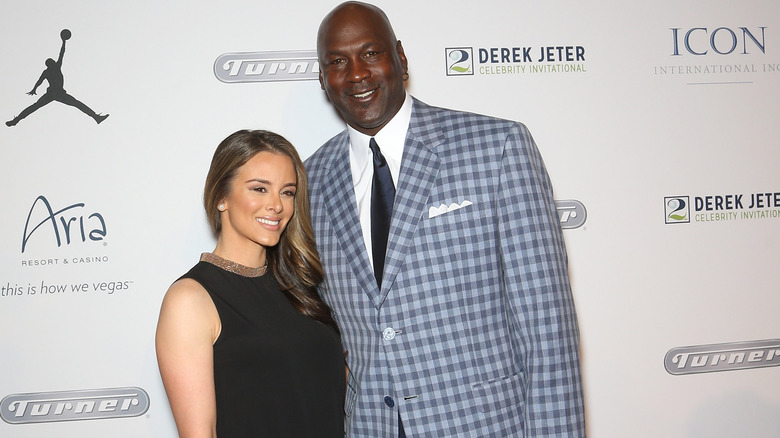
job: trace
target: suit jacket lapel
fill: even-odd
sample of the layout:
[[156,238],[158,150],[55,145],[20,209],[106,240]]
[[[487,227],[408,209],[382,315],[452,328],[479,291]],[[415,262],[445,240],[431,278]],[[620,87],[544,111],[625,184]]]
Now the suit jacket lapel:
[[440,161],[434,150],[443,140],[435,112],[415,99],[409,129],[407,133],[394,206],[388,243],[384,274],[378,305],[383,303],[400,269],[419,221],[423,219],[431,190],[439,169]]
[[[332,181],[324,183],[323,194],[325,206],[330,213],[330,220],[340,246],[346,259],[351,266],[360,286],[369,297],[376,308],[380,307],[379,293],[365,246],[357,209],[349,157],[349,136],[345,131],[338,140],[339,144],[328,165],[328,175],[332,177]],[[336,293],[346,293],[346,291],[336,291]]]

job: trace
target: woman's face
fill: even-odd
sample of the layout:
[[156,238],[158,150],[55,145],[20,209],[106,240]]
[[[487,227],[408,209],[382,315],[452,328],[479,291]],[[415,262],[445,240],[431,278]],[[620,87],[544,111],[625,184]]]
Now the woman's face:
[[285,155],[264,151],[256,154],[249,161],[239,168],[235,177],[231,182],[228,196],[220,202],[222,210],[222,225],[221,238],[227,243],[251,250],[252,246],[272,247],[278,243],[282,233],[294,213],[294,203],[297,185],[296,172],[291,158]]

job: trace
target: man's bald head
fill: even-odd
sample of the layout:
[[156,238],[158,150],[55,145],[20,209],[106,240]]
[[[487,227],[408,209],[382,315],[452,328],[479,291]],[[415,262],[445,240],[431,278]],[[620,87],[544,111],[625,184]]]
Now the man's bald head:
[[321,56],[320,51],[323,45],[323,40],[331,32],[337,29],[337,25],[356,21],[370,23],[374,26],[380,26],[383,34],[384,32],[388,39],[395,43],[397,39],[388,18],[383,10],[374,5],[356,1],[347,1],[337,6],[326,15],[323,19],[318,30],[317,43],[318,56]]
[[401,42],[397,40],[387,17],[382,10],[373,5],[357,2],[346,2],[336,7],[324,18],[318,31],[317,50],[320,67],[320,84],[331,102],[350,126],[372,137],[387,124],[403,105],[406,95],[404,81],[407,76],[407,62]]

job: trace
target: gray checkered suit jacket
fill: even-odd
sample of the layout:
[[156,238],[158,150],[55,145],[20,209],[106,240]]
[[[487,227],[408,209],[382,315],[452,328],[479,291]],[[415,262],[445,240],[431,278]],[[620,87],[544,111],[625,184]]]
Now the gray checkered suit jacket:
[[[519,123],[432,107],[415,99],[399,177],[381,291],[375,283],[359,222],[350,169],[347,131],[335,136],[306,161],[315,236],[327,276],[319,292],[333,310],[342,331],[351,375],[345,408],[349,436],[390,437],[397,435],[399,411],[408,437],[584,437],[584,419],[578,353],[578,329],[568,277],[566,253],[547,173],[529,131]],[[447,209],[453,203],[464,207]]]

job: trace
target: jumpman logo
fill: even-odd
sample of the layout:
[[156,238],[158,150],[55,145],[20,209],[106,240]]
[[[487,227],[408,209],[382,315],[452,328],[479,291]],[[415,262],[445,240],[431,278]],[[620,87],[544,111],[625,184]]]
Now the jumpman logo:
[[57,101],[77,108],[92,118],[99,124],[108,117],[108,114],[101,115],[96,113],[89,107],[67,93],[64,87],[64,80],[62,70],[62,63],[65,50],[66,41],[71,38],[71,32],[67,29],[63,29],[60,34],[62,41],[62,46],[60,50],[59,57],[56,62],[50,58],[45,61],[46,68],[42,73],[40,77],[31,91],[26,94],[31,95],[36,95],[37,88],[46,80],[49,85],[45,94],[38,99],[38,101],[32,104],[11,120],[5,123],[9,127],[14,126],[20,121],[35,111],[53,101]]

